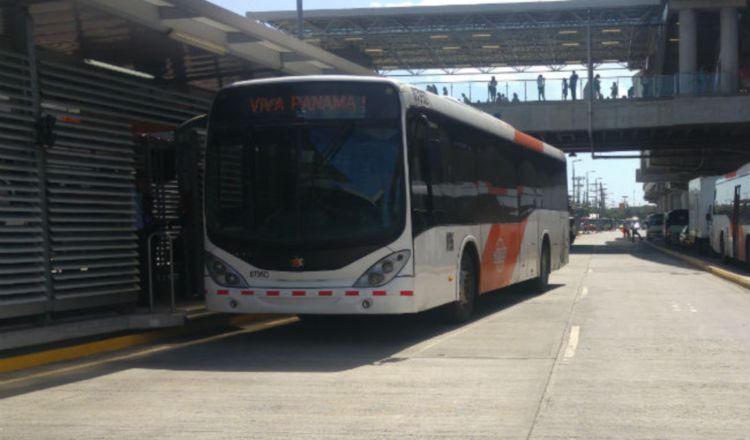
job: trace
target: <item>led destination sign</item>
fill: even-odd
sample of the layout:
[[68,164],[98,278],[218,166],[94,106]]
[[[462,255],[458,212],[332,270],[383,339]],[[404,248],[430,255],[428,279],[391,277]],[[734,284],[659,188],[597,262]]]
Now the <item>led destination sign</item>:
[[291,115],[308,119],[328,119],[335,118],[354,119],[365,118],[367,111],[367,97],[359,95],[293,95],[289,96],[257,96],[248,98],[248,104],[253,117],[272,117],[276,115]]

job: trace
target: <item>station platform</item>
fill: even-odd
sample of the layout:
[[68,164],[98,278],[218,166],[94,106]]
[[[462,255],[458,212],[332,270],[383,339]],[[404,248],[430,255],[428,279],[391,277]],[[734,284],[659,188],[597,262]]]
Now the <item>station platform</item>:
[[[67,322],[62,322],[40,327],[27,327],[0,333],[0,373],[8,373],[125,350],[140,346],[159,343],[181,337],[188,337],[234,327],[241,327],[255,324],[263,326],[265,322],[279,317],[268,315],[246,315],[226,314],[208,311],[202,303],[184,304],[174,312],[166,311],[149,312],[145,310],[128,315],[95,317]],[[293,317],[281,317],[288,320],[297,319]]]

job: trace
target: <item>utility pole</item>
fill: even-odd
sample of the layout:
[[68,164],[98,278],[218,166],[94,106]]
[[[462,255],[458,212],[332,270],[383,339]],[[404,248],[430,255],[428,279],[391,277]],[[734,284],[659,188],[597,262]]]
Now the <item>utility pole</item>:
[[303,0],[297,0],[297,23],[298,39],[303,41],[304,37],[304,33],[303,12]]
[[595,180],[591,185],[589,189],[591,195],[591,199],[589,201],[592,210],[597,210],[599,198],[598,193],[598,186],[597,184],[598,180]]
[[586,173],[585,202],[586,203],[588,208],[590,208],[589,185],[589,173],[593,173],[597,172],[594,170],[590,170],[586,172]]
[[574,205],[578,205],[578,200],[577,183],[575,169],[575,163],[580,162],[583,160],[581,159],[576,159],[571,162],[572,170],[572,177],[573,193]]
[[583,176],[577,176],[575,179],[574,190],[575,196],[575,202],[578,207],[580,207],[581,203],[581,195],[582,193],[581,188],[583,188],[583,180],[586,178]]

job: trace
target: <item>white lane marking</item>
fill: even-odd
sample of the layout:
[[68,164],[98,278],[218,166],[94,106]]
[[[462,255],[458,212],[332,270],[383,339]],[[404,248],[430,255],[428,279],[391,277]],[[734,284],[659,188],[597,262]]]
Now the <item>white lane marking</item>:
[[564,355],[564,359],[568,360],[574,357],[576,352],[577,347],[579,340],[580,330],[580,326],[572,326],[570,332],[568,344],[565,351]]
[[672,303],[672,307],[673,311],[677,312],[681,312],[682,310],[678,303]]
[[693,313],[697,313],[699,311],[696,308],[689,303],[687,305],[689,309],[689,311]]
[[580,299],[584,299],[588,294],[589,293],[589,289],[587,287],[583,287],[582,291],[581,292]]

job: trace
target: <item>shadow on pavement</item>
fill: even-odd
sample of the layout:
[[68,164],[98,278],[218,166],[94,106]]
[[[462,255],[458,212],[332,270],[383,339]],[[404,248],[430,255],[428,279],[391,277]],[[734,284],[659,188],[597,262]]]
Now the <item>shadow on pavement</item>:
[[[28,381],[20,380],[15,386],[5,387],[0,381],[0,398],[8,397],[115,373],[130,369],[150,369],[194,371],[255,372],[336,372],[388,361],[393,355],[422,342],[462,327],[440,323],[437,310],[415,315],[359,317],[341,317],[311,324],[300,322],[255,333],[243,333],[221,339],[135,358],[104,363],[88,368]],[[539,296],[526,283],[481,296],[472,323]],[[172,341],[176,343],[185,342],[210,335],[206,334]],[[552,285],[544,295],[551,294],[562,285]]]

